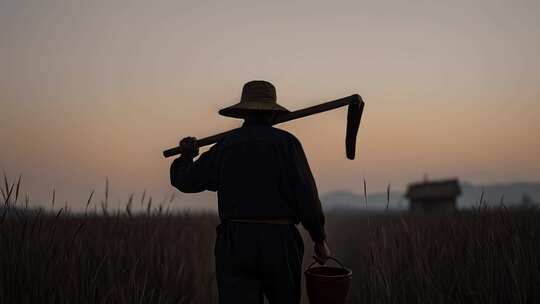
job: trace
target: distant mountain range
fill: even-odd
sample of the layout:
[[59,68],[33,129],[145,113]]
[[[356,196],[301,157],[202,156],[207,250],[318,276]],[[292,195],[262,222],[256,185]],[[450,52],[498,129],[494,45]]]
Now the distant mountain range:
[[[458,208],[469,208],[478,206],[481,199],[483,205],[490,206],[498,206],[502,204],[507,207],[515,207],[521,205],[540,205],[540,183],[520,183],[494,184],[480,185],[464,182],[461,185],[462,194],[458,198]],[[386,209],[387,204],[389,209],[398,210],[404,210],[408,208],[408,201],[401,192],[390,192],[389,201],[387,193],[373,193],[367,195],[367,205],[364,193],[355,193],[348,191],[332,191],[321,196],[324,210],[357,209],[362,209],[381,210]]]

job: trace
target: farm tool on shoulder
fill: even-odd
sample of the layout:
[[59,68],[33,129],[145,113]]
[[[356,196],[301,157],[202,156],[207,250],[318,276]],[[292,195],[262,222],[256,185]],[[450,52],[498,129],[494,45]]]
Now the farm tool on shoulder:
[[[364,107],[364,103],[360,95],[354,94],[349,96],[326,102],[321,104],[290,112],[277,115],[272,124],[274,125],[309,116],[328,111],[345,106],[349,106],[348,107],[345,142],[346,154],[347,158],[353,160],[355,157],[355,151],[357,135]],[[234,131],[234,129],[197,140],[197,146],[200,147],[213,144]],[[182,152],[181,148],[178,146],[163,151],[163,155],[165,158],[181,154]]]

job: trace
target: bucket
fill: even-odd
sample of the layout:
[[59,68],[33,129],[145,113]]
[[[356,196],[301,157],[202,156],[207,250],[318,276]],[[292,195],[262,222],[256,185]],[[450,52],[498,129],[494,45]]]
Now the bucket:
[[319,266],[313,267],[317,262],[314,262],[308,266],[304,272],[306,280],[306,285],[307,293],[310,304],[341,304],[345,303],[352,279],[352,271],[344,266],[340,261],[333,257],[328,258],[337,263],[340,267]]

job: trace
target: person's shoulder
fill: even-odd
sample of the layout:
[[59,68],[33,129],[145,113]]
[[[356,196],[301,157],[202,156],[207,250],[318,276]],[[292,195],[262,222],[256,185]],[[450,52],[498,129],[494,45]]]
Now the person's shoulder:
[[236,128],[227,132],[224,136],[217,140],[216,145],[217,146],[227,145],[232,139],[233,142],[235,138],[237,138],[242,131],[242,128]]
[[285,130],[274,127],[270,128],[272,129],[276,136],[280,137],[281,138],[286,141],[296,144],[300,144],[300,143],[297,137],[293,134]]

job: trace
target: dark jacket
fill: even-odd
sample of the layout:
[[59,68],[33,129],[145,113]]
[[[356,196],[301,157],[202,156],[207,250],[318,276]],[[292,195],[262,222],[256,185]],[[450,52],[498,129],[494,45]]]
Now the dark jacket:
[[191,193],[207,190],[218,191],[218,205],[219,215],[222,220],[238,219],[289,218],[296,223],[301,222],[315,242],[325,240],[324,219],[315,182],[300,142],[292,134],[265,124],[244,123],[244,125],[217,143],[195,161],[188,157],[181,156],[172,163],[170,172],[171,184],[182,192]]

